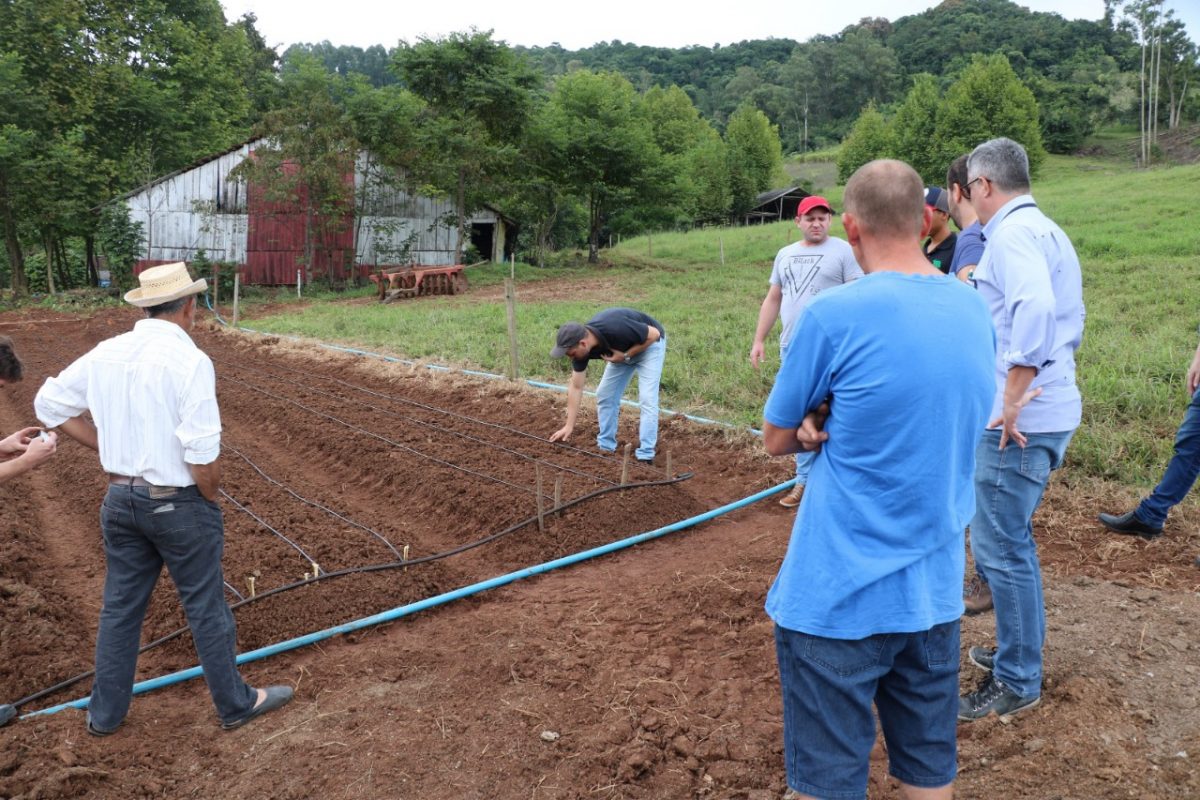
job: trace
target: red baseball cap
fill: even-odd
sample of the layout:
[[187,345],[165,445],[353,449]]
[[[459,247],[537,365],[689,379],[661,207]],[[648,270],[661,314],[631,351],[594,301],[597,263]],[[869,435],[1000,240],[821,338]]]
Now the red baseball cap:
[[832,214],[836,213],[826,198],[816,195],[811,195],[802,199],[798,207],[797,214],[797,219],[816,208],[823,207]]

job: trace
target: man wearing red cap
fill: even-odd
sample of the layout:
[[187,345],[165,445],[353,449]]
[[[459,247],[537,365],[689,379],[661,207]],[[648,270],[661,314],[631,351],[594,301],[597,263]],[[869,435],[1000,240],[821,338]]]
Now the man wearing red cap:
[[[810,195],[802,200],[797,211],[796,223],[803,233],[803,239],[780,250],[775,259],[768,292],[761,306],[750,356],[751,363],[755,368],[764,359],[764,340],[775,324],[777,318],[781,318],[780,355],[782,363],[798,319],[810,300],[820,292],[852,281],[864,275],[850,247],[844,240],[828,235],[834,212],[830,203],[822,196]],[[797,507],[801,501],[815,453],[802,451],[796,454],[796,483],[792,490],[779,501],[786,508]]]

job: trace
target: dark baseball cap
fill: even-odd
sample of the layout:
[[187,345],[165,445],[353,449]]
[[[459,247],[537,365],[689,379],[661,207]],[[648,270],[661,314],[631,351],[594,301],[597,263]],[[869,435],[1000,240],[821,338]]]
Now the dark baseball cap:
[[925,204],[932,209],[940,211],[949,214],[948,201],[948,196],[945,190],[939,187],[934,186],[927,187],[925,195]]
[[583,324],[576,322],[566,322],[559,327],[556,337],[556,346],[552,349],[550,354],[552,358],[560,358],[567,355],[567,350],[576,346],[586,337],[587,329]]

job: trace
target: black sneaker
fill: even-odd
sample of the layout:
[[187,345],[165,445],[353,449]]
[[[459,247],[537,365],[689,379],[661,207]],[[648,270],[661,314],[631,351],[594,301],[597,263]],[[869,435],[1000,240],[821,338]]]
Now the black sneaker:
[[1163,532],[1163,527],[1155,527],[1137,518],[1135,510],[1121,515],[1113,515],[1105,513],[1100,513],[1098,519],[1106,528],[1117,533],[1128,535],[1135,535],[1147,540],[1155,539],[1161,536]]
[[994,670],[994,664],[995,648],[987,648],[979,646],[974,646],[969,649],[968,654],[968,659],[976,666],[990,673]]
[[993,711],[1001,718],[1005,719],[1020,712],[1037,706],[1040,702],[1040,696],[1030,697],[1022,697],[990,674],[976,691],[960,697],[959,702],[958,719],[962,721],[971,721],[984,718]]

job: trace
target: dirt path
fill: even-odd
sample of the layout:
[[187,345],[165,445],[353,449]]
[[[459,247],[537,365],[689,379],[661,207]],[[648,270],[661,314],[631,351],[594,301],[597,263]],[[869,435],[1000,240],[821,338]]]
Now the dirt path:
[[[767,500],[694,529],[245,667],[252,682],[292,682],[298,698],[288,709],[235,733],[218,732],[203,683],[193,681],[136,698],[125,728],[105,741],[84,736],[80,711],[24,720],[0,730],[0,797],[459,798],[778,798],[783,792],[780,712],[771,627],[761,605],[787,543],[791,514]],[[234,601],[253,575],[259,591],[296,583],[316,560],[322,572],[395,560],[393,546],[416,558],[456,548],[536,514],[536,465],[542,463],[545,495],[559,473],[566,500],[619,481],[621,465],[588,453],[587,419],[573,451],[530,438],[561,412],[562,396],[385,365],[217,331],[201,331],[196,338],[216,361],[227,446],[225,456],[226,575]],[[1200,548],[1200,514],[1187,505],[1158,543],[1115,542],[1090,521],[1096,509],[1131,499],[1103,488],[1071,487],[1068,474],[1056,479],[1037,524],[1047,581],[1048,627],[1046,703],[1007,725],[991,720],[960,727],[960,796],[1024,798],[1187,798],[1200,796],[1200,596],[1200,573],[1190,562]],[[756,442],[671,419],[663,434],[695,477],[680,484],[609,492],[495,541],[425,565],[316,581],[238,610],[239,649],[252,649],[664,524],[749,494],[786,477],[788,465],[759,456]],[[93,454],[68,444],[42,472],[0,488],[0,701],[11,701],[89,668],[102,571],[95,512],[104,488]],[[92,320],[3,326],[27,356],[28,379],[0,396],[0,424],[18,426],[42,378],[137,317],[115,311]],[[190,641],[186,637],[142,655],[143,678],[194,664]],[[147,618],[146,640],[182,624],[169,582],[162,581]],[[872,771],[871,798],[895,798],[881,748]],[[963,647],[990,640],[990,618],[964,623]],[[87,694],[87,681],[22,711]],[[623,440],[633,435],[633,414],[624,413]],[[662,479],[662,465],[632,479]],[[964,688],[978,678],[965,661]]]

